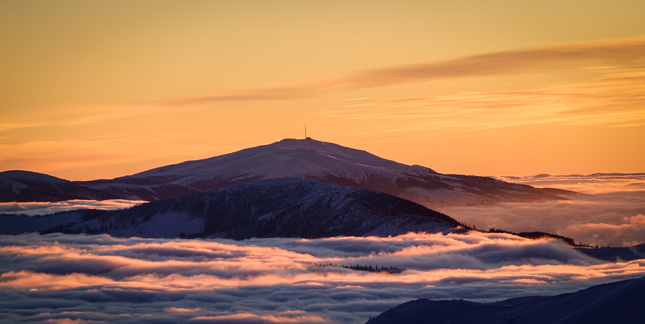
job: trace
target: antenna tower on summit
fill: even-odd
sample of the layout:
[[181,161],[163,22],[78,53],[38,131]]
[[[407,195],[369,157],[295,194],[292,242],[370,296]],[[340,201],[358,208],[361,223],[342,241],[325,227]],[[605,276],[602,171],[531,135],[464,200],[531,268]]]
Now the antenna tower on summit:
[[307,139],[307,128],[305,124],[305,139]]

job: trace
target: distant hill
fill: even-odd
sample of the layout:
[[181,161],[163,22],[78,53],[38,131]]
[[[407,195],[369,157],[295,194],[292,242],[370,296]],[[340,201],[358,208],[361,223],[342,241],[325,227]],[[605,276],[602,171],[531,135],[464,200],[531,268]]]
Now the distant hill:
[[26,171],[6,171],[0,173],[0,202],[5,202],[56,201],[60,201],[76,199],[81,199],[100,200],[118,198],[114,195],[69,181],[44,174]]
[[152,202],[124,210],[112,211],[87,210],[61,213],[46,217],[32,218],[22,216],[0,216],[0,234],[18,234],[26,231],[78,233],[107,233],[114,236],[164,237],[171,238],[216,237],[236,239],[244,239],[254,237],[293,237],[314,238],[335,236],[396,235],[413,231],[438,232],[455,230],[461,225],[452,218],[409,201],[382,193],[299,178],[285,178],[259,181],[231,186],[212,191]]
[[533,324],[551,323],[572,324],[618,323],[625,324],[645,323],[645,309],[643,305],[643,294],[645,290],[645,277],[642,278],[600,285],[573,293],[547,297],[527,297],[511,299],[494,303],[479,303],[461,300],[445,300],[435,301],[427,299],[421,299],[405,303],[395,307],[368,321],[367,324],[391,324],[396,323],[417,324],[434,323],[475,324],[479,323],[496,324],[518,323]]

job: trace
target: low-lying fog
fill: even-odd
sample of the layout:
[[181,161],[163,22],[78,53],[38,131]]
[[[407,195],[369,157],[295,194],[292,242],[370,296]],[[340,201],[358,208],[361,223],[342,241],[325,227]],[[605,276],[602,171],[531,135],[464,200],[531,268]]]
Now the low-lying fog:
[[135,205],[146,203],[147,201],[117,199],[112,199],[110,200],[71,200],[56,202],[4,202],[0,203],[0,214],[28,215],[28,216],[53,214],[59,212],[83,209],[113,210],[129,208]]
[[479,229],[497,228],[516,232],[529,231],[543,231],[570,237],[579,243],[603,246],[631,246],[645,242],[645,174],[599,174],[587,176],[577,175],[562,176],[542,175],[527,177],[503,177],[502,180],[527,184],[538,187],[549,187],[576,191],[581,194],[566,196],[570,200],[538,203],[507,203],[491,206],[446,207],[439,210],[464,223],[475,226]]
[[[529,240],[508,235],[471,232],[467,234],[408,234],[390,238],[362,237],[344,237],[308,240],[291,238],[253,239],[246,241],[118,238],[104,235],[27,234],[0,238],[0,321],[15,322],[52,320],[140,322],[144,321],[175,322],[190,321],[264,323],[364,323],[367,319],[403,302],[422,297],[438,299],[455,298],[486,301],[529,295],[549,295],[573,291],[597,284],[645,275],[645,260],[612,263],[596,260],[577,252],[557,240]],[[352,270],[357,267],[388,268],[394,271],[375,272]]]

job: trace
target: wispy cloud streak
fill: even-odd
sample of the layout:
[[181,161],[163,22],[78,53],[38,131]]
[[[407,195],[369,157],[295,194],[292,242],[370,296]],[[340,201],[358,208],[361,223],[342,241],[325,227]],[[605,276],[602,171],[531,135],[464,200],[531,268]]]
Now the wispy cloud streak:
[[[268,88],[168,101],[163,104],[172,106],[195,105],[223,102],[291,100],[315,97],[326,93],[461,78],[486,77],[490,80],[509,75],[515,76],[518,84],[526,83],[522,90],[466,90],[440,95],[421,93],[415,97],[402,97],[380,98],[353,104],[342,103],[341,107],[314,111],[317,116],[345,119],[376,120],[390,120],[395,122],[392,128],[383,130],[392,132],[447,128],[474,131],[505,127],[541,124],[582,125],[600,125],[610,127],[632,127],[645,125],[645,112],[641,104],[645,99],[645,37],[557,45],[546,47],[478,55],[451,60],[372,69],[324,80],[289,85],[279,88]],[[549,75],[552,82],[545,86],[533,85],[524,77],[537,74]]]
[[41,122],[29,122],[25,123],[15,122],[13,123],[0,123],[0,132],[4,132],[11,131],[17,129],[27,128],[38,127],[49,125],[49,123]]
[[278,88],[261,88],[233,93],[221,94],[167,101],[166,104],[175,105],[200,104],[212,102],[241,101],[279,100],[308,97],[332,90],[377,87],[414,82],[421,82],[455,78],[490,76],[518,73],[536,73],[569,71],[608,67],[632,70],[645,68],[645,37],[557,45],[546,47],[484,54],[449,60],[371,69],[352,73],[325,80],[303,82]]
[[452,78],[486,76],[514,73],[525,73],[559,69],[575,69],[609,65],[627,68],[643,68],[645,64],[645,37],[559,45],[523,50],[509,51],[465,57],[453,60],[408,65],[371,70],[357,73],[349,76],[337,84],[342,86],[359,87],[383,86],[407,82],[414,82]]

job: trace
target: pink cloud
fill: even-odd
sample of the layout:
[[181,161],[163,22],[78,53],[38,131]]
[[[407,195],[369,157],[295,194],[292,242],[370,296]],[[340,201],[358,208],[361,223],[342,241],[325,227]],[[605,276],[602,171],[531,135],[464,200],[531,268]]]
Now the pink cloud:
[[[441,234],[412,233],[390,237],[341,237],[307,240],[292,238],[252,239],[243,241],[221,240],[189,240],[116,238],[105,235],[67,235],[63,234],[0,236],[0,272],[0,295],[23,296],[14,303],[23,303],[43,295],[38,304],[54,303],[52,315],[43,315],[41,311],[31,317],[35,321],[56,318],[91,320],[119,319],[124,313],[136,320],[172,319],[177,322],[196,321],[253,321],[265,323],[286,322],[300,323],[341,322],[348,318],[357,323],[372,315],[373,303],[396,304],[424,295],[436,298],[472,298],[480,300],[501,299],[540,292],[544,294],[565,292],[599,283],[645,275],[645,259],[626,262],[607,262],[591,258],[556,240],[530,240],[506,234],[489,234],[474,232]],[[394,266],[405,270],[397,273],[358,271],[340,266],[357,264],[363,266]],[[97,300],[110,300],[118,314],[106,314]],[[61,315],[69,301],[73,301],[73,310],[93,310],[87,313]],[[628,219],[635,224],[643,224],[643,216]],[[131,300],[137,300],[133,309]]]
[[105,277],[88,275],[80,273],[73,273],[65,275],[59,275],[35,272],[24,270],[12,271],[0,274],[0,286],[5,286],[17,288],[27,289],[31,291],[46,290],[59,290],[90,286],[115,284],[115,281]]
[[274,315],[261,315],[250,313],[240,313],[224,315],[208,316],[197,316],[190,319],[194,321],[223,322],[229,323],[236,322],[258,321],[262,323],[326,323],[330,321],[320,316],[308,315],[304,312],[300,311],[290,311]]

